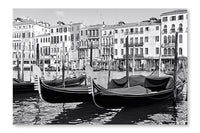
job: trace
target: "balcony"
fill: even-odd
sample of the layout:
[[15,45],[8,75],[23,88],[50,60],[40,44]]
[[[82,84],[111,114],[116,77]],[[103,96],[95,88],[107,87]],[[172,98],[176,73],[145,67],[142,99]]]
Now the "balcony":
[[175,43],[164,43],[163,48],[175,47]]
[[[144,55],[142,54],[135,54],[135,58],[134,56],[135,59],[140,59],[144,58]],[[129,59],[133,59],[133,54],[129,54],[128,57]],[[126,59],[126,55],[123,55],[123,59]]]
[[[139,47],[144,45],[144,43],[142,42],[140,43],[131,43],[127,46],[130,47],[134,47],[132,46]],[[123,47],[126,47],[126,44],[123,44]]]

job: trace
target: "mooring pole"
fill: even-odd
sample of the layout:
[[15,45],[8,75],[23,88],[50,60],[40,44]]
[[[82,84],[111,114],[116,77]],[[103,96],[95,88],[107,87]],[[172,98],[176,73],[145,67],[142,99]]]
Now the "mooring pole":
[[176,80],[177,76],[176,78],[177,74],[177,63],[178,59],[177,55],[178,43],[178,32],[176,32],[175,35],[175,47],[174,56],[175,54],[174,59],[174,102],[176,102],[177,96],[176,84]]
[[125,41],[126,45],[126,74],[128,86],[129,88],[129,52],[128,39],[128,35],[126,38],[126,43]]

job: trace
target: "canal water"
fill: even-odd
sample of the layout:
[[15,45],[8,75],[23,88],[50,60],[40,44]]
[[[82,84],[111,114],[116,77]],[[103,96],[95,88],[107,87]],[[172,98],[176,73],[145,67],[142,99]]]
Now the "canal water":
[[[88,125],[117,124],[123,124],[146,125],[186,125],[188,122],[188,108],[186,96],[187,92],[187,85],[185,85],[183,92],[181,96],[177,101],[176,105],[170,102],[162,103],[139,107],[124,107],[112,109],[100,109],[95,106],[92,102],[65,103],[57,104],[51,104],[44,101],[39,97],[38,93],[17,94],[13,96],[13,124],[18,125],[35,125],[58,124],[82,124]],[[102,71],[100,72],[95,72],[93,76],[97,78],[97,82],[103,86],[103,87],[107,87],[108,78],[108,71]],[[120,78],[125,76],[125,72],[120,72],[113,71],[111,74],[111,78]],[[55,78],[55,72],[45,72],[45,79],[49,80]],[[30,76],[28,71],[25,71],[25,80],[30,80]],[[151,72],[135,72],[135,74],[149,75]],[[13,71],[13,77],[17,77],[17,72]],[[78,75],[82,73],[80,70],[74,73]]]

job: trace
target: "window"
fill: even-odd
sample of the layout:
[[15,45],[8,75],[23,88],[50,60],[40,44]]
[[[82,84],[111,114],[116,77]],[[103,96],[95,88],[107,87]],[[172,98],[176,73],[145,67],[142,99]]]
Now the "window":
[[131,37],[130,40],[130,44],[133,44],[133,37]]
[[135,55],[138,55],[138,48],[136,48],[135,51]]
[[64,32],[67,32],[67,27],[64,27]]
[[183,42],[183,38],[182,35],[179,35],[179,43],[182,43]]
[[172,24],[171,28],[171,32],[174,33],[175,31],[175,24]]
[[130,54],[133,55],[133,48],[131,48]]
[[179,25],[178,31],[180,32],[183,32],[183,26],[181,22]]
[[172,43],[175,43],[175,35],[172,35]]
[[59,32],[62,33],[62,28],[59,28]]
[[65,35],[65,41],[67,41],[67,35]]
[[179,55],[182,55],[182,48],[179,48]]
[[83,31],[81,29],[81,36],[83,36]]
[[148,48],[145,48],[145,54],[148,55]]
[[56,32],[58,32],[58,28],[56,28]]
[[178,20],[183,20],[184,18],[184,16],[183,15],[179,15],[178,18]]
[[156,50],[156,54],[159,54],[159,48],[157,46]]
[[167,33],[167,25],[164,25],[164,27],[163,32],[166,33]]
[[149,31],[149,27],[145,27],[145,31]]
[[162,21],[165,22],[169,19],[167,17],[163,17]]
[[171,55],[171,50],[172,49],[168,48],[168,55]]
[[135,44],[138,44],[138,37],[136,37],[135,40]]
[[168,35],[168,43],[171,43],[172,41],[172,39],[170,35]]
[[155,36],[155,42],[159,42],[159,36]]
[[125,43],[124,42],[124,38],[121,38],[120,41],[121,44]]
[[114,39],[116,45],[118,43],[118,39]]
[[115,33],[118,33],[118,30],[115,30]]
[[60,41],[62,41],[62,36],[60,36]]
[[134,31],[133,27],[132,29],[131,27],[130,32],[133,33]]
[[167,55],[167,49],[165,47],[164,51],[164,55]]
[[159,26],[156,26],[156,30],[159,30]]
[[121,29],[121,33],[125,32],[124,31],[124,29]]
[[142,35],[143,31],[143,28],[140,28],[140,32]]
[[119,54],[118,53],[118,50],[116,48],[115,50],[115,55]]
[[172,48],[172,55],[174,55],[175,50],[176,49]]
[[105,30],[103,35],[106,35],[106,31]]
[[121,55],[124,55],[124,49],[121,49]]
[[57,43],[59,43],[59,36],[57,36]]
[[140,48],[140,55],[143,55],[143,48]]
[[138,34],[138,28],[135,28],[135,34]]
[[140,37],[140,44],[143,44],[143,37]]
[[42,37],[40,40],[41,44],[42,42]]
[[167,41],[167,36],[164,36],[164,42],[166,45]]
[[71,41],[74,41],[74,34],[71,34]]
[[148,39],[150,38],[146,37],[145,38],[145,42],[148,42]]
[[127,35],[129,30],[127,29],[126,29],[126,33]]
[[53,33],[53,29],[51,29],[51,33]]
[[171,21],[175,21],[176,20],[176,16],[171,16]]

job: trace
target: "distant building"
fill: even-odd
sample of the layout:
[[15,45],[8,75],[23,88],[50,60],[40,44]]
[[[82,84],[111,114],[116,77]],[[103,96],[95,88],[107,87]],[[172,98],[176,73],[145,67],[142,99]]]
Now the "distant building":
[[17,60],[19,60],[20,65],[23,58],[24,62],[24,67],[30,67],[30,64],[35,63],[36,59],[36,49],[35,38],[36,36],[49,33],[49,26],[51,25],[45,22],[35,20],[28,18],[15,18],[13,22],[13,65],[16,66],[17,64]]
[[43,64],[43,59],[44,61],[45,67],[46,67],[50,66],[50,62],[51,58],[50,53],[50,33],[46,33],[48,34],[39,35],[35,37],[35,43],[39,45],[39,50],[40,60],[40,64]]
[[188,33],[188,14],[187,10],[181,9],[177,10],[175,10],[170,12],[166,12],[161,14],[161,27],[162,49],[162,58],[164,65],[165,63],[167,68],[171,68],[173,63],[174,63],[173,59],[174,59],[175,37],[175,32],[178,32],[178,57],[179,61],[184,60],[187,58],[187,51],[188,39],[187,41]]
[[102,29],[102,39],[101,43],[102,41],[101,46],[101,67],[104,69],[108,69],[108,64],[109,62],[113,62],[114,60],[114,25],[104,25]]
[[78,58],[78,48],[80,41],[81,27],[82,29],[83,25],[82,23],[73,23],[69,24],[71,25],[71,42],[70,55],[69,53],[70,57],[69,56],[71,64],[72,69],[79,69],[79,66],[80,62]]
[[150,18],[152,19],[144,21],[137,23],[128,23],[120,22],[116,25],[114,27],[114,51],[115,67],[125,68],[126,48],[126,38],[128,35],[129,41],[128,39],[129,47],[129,54],[130,66],[132,66],[133,52],[134,54],[135,64],[134,69],[139,69],[144,68],[142,69],[148,70],[154,67],[158,64],[159,55],[160,41],[160,21],[155,18]]
[[80,42],[78,50],[79,50],[79,57],[78,55],[80,62],[80,69],[82,69],[85,65],[90,63],[90,50],[92,45],[92,61],[95,66],[101,61],[101,31],[103,26],[102,24],[98,24],[96,25],[92,25],[84,27],[81,29]]

